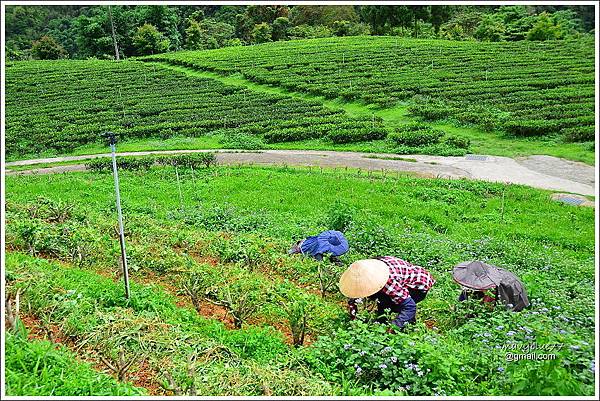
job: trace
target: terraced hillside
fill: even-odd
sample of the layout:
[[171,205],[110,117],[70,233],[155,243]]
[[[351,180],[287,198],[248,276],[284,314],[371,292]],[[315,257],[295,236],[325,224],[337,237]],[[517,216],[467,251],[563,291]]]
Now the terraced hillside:
[[371,117],[351,118],[341,110],[328,109],[317,101],[297,100],[289,96],[256,92],[237,86],[224,85],[217,80],[194,77],[138,62],[89,61],[61,61],[21,62],[8,65],[6,77],[6,150],[8,156],[39,153],[51,151],[68,152],[79,146],[99,141],[102,133],[110,129],[126,140],[145,138],[198,137],[211,134],[220,138],[223,146],[244,147],[261,146],[262,140],[269,142],[283,142],[325,137],[334,142],[353,142],[384,138],[387,133],[380,120]]
[[560,133],[566,141],[585,141],[594,140],[594,40],[542,42],[507,42],[499,43],[401,39],[390,37],[351,37],[347,38],[332,38],[265,44],[257,46],[225,48],[211,51],[182,52],[153,56],[153,60],[162,60],[222,74],[240,74],[255,82],[279,86],[288,90],[372,104],[386,108],[409,102],[412,114],[431,120],[451,118],[463,123],[475,124],[485,129],[501,129],[518,136],[542,136]]

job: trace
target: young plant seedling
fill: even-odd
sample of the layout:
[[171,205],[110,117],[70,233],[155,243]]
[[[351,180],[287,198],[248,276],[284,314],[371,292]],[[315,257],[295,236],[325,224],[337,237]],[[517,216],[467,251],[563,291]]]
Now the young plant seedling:
[[133,365],[135,363],[143,357],[142,355],[131,356],[129,360],[125,360],[125,350],[121,347],[119,351],[118,359],[110,357],[110,355],[107,359],[107,356],[100,353],[100,360],[112,371],[117,375],[119,381],[123,382],[127,381],[128,377],[128,372]]

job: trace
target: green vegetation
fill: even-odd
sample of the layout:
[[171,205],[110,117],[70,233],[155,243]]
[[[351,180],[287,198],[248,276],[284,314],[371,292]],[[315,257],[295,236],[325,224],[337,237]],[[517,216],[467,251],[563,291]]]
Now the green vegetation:
[[[386,35],[406,37],[491,41],[546,40],[560,40],[589,34],[594,29],[594,7],[590,5],[569,6],[539,5],[500,6],[424,5],[381,6],[323,5],[277,5],[273,6],[251,5],[190,5],[178,6],[156,5],[125,6],[115,5],[108,7],[104,5],[37,6],[9,5],[6,9],[6,57],[11,60],[67,58],[82,59],[93,57],[108,59],[115,58],[115,38],[120,58],[182,49],[197,50],[279,41],[337,36]],[[48,52],[36,51],[41,37],[52,51]]]
[[[148,170],[122,171],[120,176],[133,295],[129,303],[123,299],[122,283],[118,280],[119,247],[116,234],[112,176],[108,172],[7,177],[6,231],[8,294],[21,289],[22,313],[37,316],[44,325],[56,325],[83,350],[98,349],[114,360],[119,352],[143,355],[153,377],[164,385],[166,394],[291,395],[329,394],[428,395],[440,394],[593,395],[594,315],[594,211],[553,202],[548,193],[519,186],[480,182],[358,176],[325,170],[323,174],[288,168],[199,168],[150,166]],[[320,263],[285,254],[292,240],[331,226],[344,228],[352,249],[343,258],[345,265],[356,258],[387,254],[403,257],[430,270],[438,281],[419,309],[418,324],[401,333],[391,334],[362,322],[371,318],[367,313],[351,324],[346,318],[342,295],[332,286],[321,297]],[[522,313],[482,310],[476,304],[455,302],[460,291],[447,272],[456,262],[473,259],[485,260],[515,272],[524,282],[533,305]],[[555,360],[507,362],[504,344],[561,344]],[[216,302],[229,317],[212,313]],[[298,345],[304,329],[307,339],[303,345]],[[142,366],[136,361],[131,375]]]
[[241,74],[248,80],[332,99],[338,98],[389,108],[407,101],[409,113],[427,120],[449,119],[461,124],[471,124],[488,131],[501,130],[515,136],[561,136],[566,141],[594,141],[594,97],[593,40],[585,39],[563,42],[525,43],[480,43],[424,40],[420,41],[383,37],[355,37],[304,41],[202,52],[179,52],[150,58],[226,75]]
[[261,148],[265,142],[284,142],[323,138],[333,143],[363,141],[385,137],[387,133],[380,120],[369,117],[350,118],[343,111],[325,108],[318,101],[298,101],[288,96],[253,92],[244,88],[225,85],[215,80],[190,77],[138,62],[124,62],[117,64],[106,61],[73,62],[69,61],[14,63],[8,67],[7,86],[6,153],[10,157],[71,151],[81,145],[101,142],[100,134],[111,129],[121,138],[128,139],[144,138],[196,137],[210,134],[218,137],[222,147]]
[[[99,134],[107,129],[117,132],[121,138],[120,151],[215,148],[262,149],[316,149],[415,154],[463,155],[467,152],[508,156],[543,154],[594,163],[594,142],[568,143],[564,140],[589,140],[589,127],[562,128],[563,133],[531,137],[519,137],[496,130],[487,132],[451,117],[439,121],[427,122],[430,131],[441,130],[446,132],[440,142],[419,147],[409,146],[395,140],[395,134],[387,137],[388,133],[405,130],[404,125],[420,120],[408,111],[418,114],[428,109],[420,97],[400,106],[382,109],[341,98],[329,99],[309,93],[291,92],[284,88],[255,83],[238,75],[225,76],[180,66],[122,62],[118,65],[104,61],[13,63],[7,69],[7,108],[12,112],[7,115],[7,156],[9,160],[66,154],[106,153],[106,146],[100,141]],[[558,120],[539,120],[544,124],[566,124],[589,117],[585,116]],[[490,110],[466,113],[470,117],[485,116],[487,124],[495,120],[487,114]],[[340,45],[387,38],[359,39],[346,38]],[[424,43],[412,41],[419,49]],[[302,43],[306,46],[314,46],[311,41]],[[448,106],[440,103],[440,111]],[[160,107],[155,106],[160,98]]]
[[136,388],[127,383],[120,383],[106,374],[100,373],[95,370],[88,364],[76,360],[76,355],[69,351],[63,345],[56,349],[54,344],[48,341],[33,340],[29,341],[21,336],[7,331],[5,339],[5,357],[4,361],[6,372],[6,394],[13,396],[110,396],[145,395],[146,391],[142,388]]

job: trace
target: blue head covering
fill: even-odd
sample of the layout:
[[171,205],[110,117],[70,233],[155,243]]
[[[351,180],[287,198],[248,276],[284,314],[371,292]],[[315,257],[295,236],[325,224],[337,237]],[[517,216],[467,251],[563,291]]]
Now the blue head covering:
[[312,236],[305,239],[300,246],[302,253],[312,256],[322,255],[328,252],[335,256],[339,256],[345,253],[349,250],[348,242],[341,232],[333,230],[329,230],[321,233],[316,236]]

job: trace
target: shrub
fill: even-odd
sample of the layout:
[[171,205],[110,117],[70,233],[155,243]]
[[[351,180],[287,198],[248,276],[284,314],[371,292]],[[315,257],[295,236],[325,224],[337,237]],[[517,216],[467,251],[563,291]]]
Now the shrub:
[[216,293],[219,286],[223,284],[223,280],[224,278],[222,272],[212,266],[203,264],[203,265],[196,266],[194,270],[183,274],[181,280],[181,286],[185,292],[190,298],[196,310],[199,312],[201,311],[201,301],[207,299],[211,293]]
[[565,142],[580,142],[593,141],[595,138],[595,126],[582,126],[580,127],[562,128],[561,133]]
[[512,120],[504,123],[504,127],[506,131],[517,136],[543,136],[557,131],[559,122],[556,120]]
[[[156,158],[151,156],[149,157],[125,157],[119,156],[116,160],[118,170],[128,170],[132,171],[139,170],[149,170],[155,163]],[[112,159],[108,158],[97,158],[85,163],[86,169],[96,172],[112,172]]]
[[430,127],[426,128],[415,128],[412,126],[399,128],[398,131],[388,136],[390,140],[397,145],[402,145],[416,147],[426,146],[439,143],[441,138],[444,136],[444,132]]
[[226,134],[221,141],[222,147],[233,149],[237,149],[256,150],[265,148],[265,144],[262,139],[256,136],[245,133],[237,132],[232,134]]
[[178,166],[191,167],[195,168],[202,167],[208,168],[212,166],[217,164],[217,158],[214,153],[206,152],[201,152],[197,153],[185,154],[180,155],[168,156],[160,156],[155,160],[161,165],[167,165]]
[[185,224],[192,225],[210,231],[243,232],[250,232],[260,228],[265,228],[269,226],[270,222],[263,210],[244,210],[227,203],[221,205],[217,205],[205,207],[188,208],[182,211],[170,212],[169,217],[183,220]]
[[348,129],[332,130],[327,136],[327,138],[336,144],[360,142],[383,139],[387,136],[387,131],[384,127],[376,128]]
[[441,101],[432,99],[427,97],[417,96],[412,99],[411,103],[408,107],[408,112],[413,115],[422,117],[424,119],[430,121],[444,119],[452,115],[455,111],[451,106]]
[[352,231],[348,233],[348,240],[352,245],[353,250],[358,253],[365,256],[372,257],[381,256],[387,254],[394,254],[393,250],[395,249],[395,241],[391,234],[383,227],[369,222],[358,226]]
[[303,345],[307,327],[307,300],[302,298],[300,299],[290,299],[287,301],[283,302],[282,307],[285,311],[289,326],[292,333],[293,341],[294,346],[298,346]]
[[338,231],[343,232],[347,231],[351,226],[353,222],[353,217],[355,210],[347,204],[340,201],[341,200],[336,200],[332,206],[330,207],[325,215],[324,224],[329,230],[334,230]]
[[468,149],[470,145],[470,139],[465,137],[450,135],[444,139],[444,142],[448,145],[452,147],[463,149]]
[[224,306],[232,314],[234,321],[235,328],[241,328],[244,321],[256,312],[266,300],[263,290],[263,283],[257,280],[241,279],[219,290],[215,303]]
[[238,235],[230,239],[228,239],[221,237],[213,244],[217,255],[224,263],[236,263],[246,267],[248,270],[252,270],[262,262],[266,258],[263,255],[266,245],[265,241],[259,238],[252,236],[244,236]]

